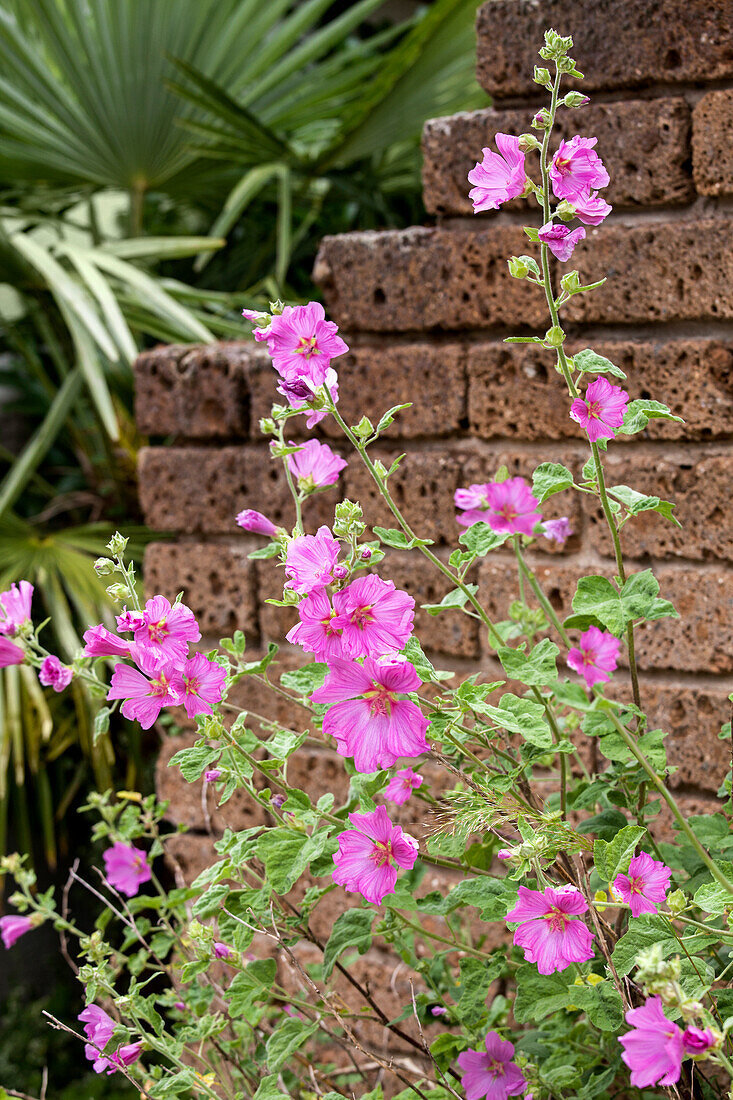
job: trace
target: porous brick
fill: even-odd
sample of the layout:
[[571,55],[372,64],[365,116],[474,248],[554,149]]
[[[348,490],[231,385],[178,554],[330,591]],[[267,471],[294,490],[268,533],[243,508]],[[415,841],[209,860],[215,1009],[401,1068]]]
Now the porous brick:
[[[592,134],[598,138],[598,150],[610,175],[610,184],[603,192],[604,198],[615,206],[633,207],[686,202],[695,196],[689,167],[690,147],[690,109],[683,98],[665,97],[653,101],[639,100],[590,105],[582,110],[559,111],[554,137],[568,139],[576,134]],[[427,121],[423,133],[423,191],[426,208],[433,214],[472,215],[467,174],[482,157],[482,147],[493,145],[496,132],[517,134],[530,131],[532,108],[501,110],[490,108]],[[536,158],[529,157],[526,164],[532,175],[536,170]],[[511,206],[518,206],[523,200],[514,200]]]
[[729,0],[612,0],[500,0],[490,0],[480,8],[477,18],[478,48],[477,73],[480,84],[495,98],[532,95],[542,90],[531,80],[535,64],[544,64],[537,55],[546,29],[551,26],[562,35],[573,35],[574,45],[571,53],[586,79],[576,85],[584,91],[638,87],[658,83],[669,84],[727,79],[733,76],[733,10]]
[[[397,471],[389,478],[389,486],[392,497],[417,535],[437,541],[455,541],[456,533],[453,495],[459,485],[461,464],[458,456],[445,450],[432,448],[411,451],[403,460]],[[397,526],[394,517],[382,499],[368,471],[363,465],[352,462],[345,474],[347,497],[361,503],[366,521],[370,526],[377,525],[390,528]],[[375,451],[371,458],[381,457],[387,468],[399,452],[384,453],[379,456]]]
[[710,92],[701,98],[694,108],[692,141],[693,174],[696,188],[701,194],[719,196],[733,194],[733,152],[730,136],[733,131],[733,88]]
[[[347,234],[324,239],[313,274],[322,287],[332,316],[343,326],[372,331],[521,327],[547,328],[546,307],[538,289],[508,276],[506,261],[511,254],[528,252],[528,244],[520,227],[495,225],[490,229],[422,229]],[[618,323],[683,320],[720,320],[733,318],[733,254],[728,247],[729,223],[723,218],[627,226],[612,224],[589,230],[588,239],[577,246],[573,259],[583,282],[591,282],[608,272],[607,283],[592,293],[573,297],[565,310],[570,321]]]
[[200,347],[177,345],[153,349],[140,355],[135,365],[136,383],[136,419],[139,430],[152,436],[171,435],[189,439],[246,437],[249,429],[250,406],[248,375],[270,361],[266,351],[250,342],[219,343]]
[[314,268],[314,280],[322,287],[330,316],[344,328],[371,331],[401,331],[518,325],[543,326],[547,311],[540,292],[509,277],[505,260],[513,253],[529,254],[534,249],[519,226],[493,226],[489,229],[450,231],[421,227],[398,231],[353,233],[323,239]]
[[571,321],[622,323],[645,323],[649,321],[718,320],[733,318],[733,253],[728,246],[730,223],[726,220],[705,219],[700,221],[682,221],[633,226],[607,225],[589,231],[587,240],[581,243],[573,257],[583,283],[607,274],[607,282],[593,293],[572,297],[565,314]]
[[[653,341],[590,341],[594,349],[627,372],[626,387],[634,397],[652,398],[668,405],[685,423],[652,419],[642,436],[618,436],[620,442],[643,438],[701,440],[733,434],[733,344],[707,339],[661,339]],[[468,412],[470,433],[483,439],[505,438],[529,440],[575,438],[584,437],[569,415],[569,401],[564,383],[554,370],[554,355],[535,346],[480,343],[468,348]],[[589,343],[576,338],[567,344],[571,354]],[[517,400],[519,390],[524,398]]]
[[[241,510],[250,508],[265,512],[274,523],[291,528],[294,522],[294,507],[280,463],[272,460],[266,447],[244,446],[215,448],[195,447],[143,448],[139,460],[139,480],[140,500],[146,521],[153,529],[186,533],[231,534],[236,531],[235,516]],[[304,512],[307,529],[314,529],[322,522],[331,522],[337,497],[334,491],[316,496],[305,505]]]
[[243,538],[237,542],[192,543],[162,542],[149,544],[145,551],[144,568],[146,591],[149,597],[159,592],[172,600],[182,590],[184,594],[184,600],[193,611],[204,634],[230,635],[236,630],[243,630],[247,636],[257,633],[257,609],[254,586],[254,562],[249,561],[247,555],[258,543]]
[[[520,447],[495,452],[473,451],[465,453],[463,457],[461,487],[492,481],[500,467],[505,466],[512,477],[519,476],[525,478],[531,485],[533,472],[541,462],[551,461],[567,466],[576,477],[581,473],[582,461],[577,453],[550,447],[541,454],[524,449]],[[577,492],[564,491],[549,498],[541,507],[542,516],[547,519],[565,517],[569,519],[573,533],[563,546],[543,538],[537,540],[536,549],[545,553],[564,555],[577,549],[580,545],[582,533],[582,511]]]
[[[733,623],[730,618],[733,605],[733,573],[675,567],[663,567],[654,571],[660,586],[660,596],[671,601],[680,614],[680,619],[668,618],[639,624],[636,629],[636,655],[639,668],[696,672],[724,673],[733,671]],[[571,601],[581,577],[594,574],[612,577],[616,568],[610,564],[600,567],[596,564],[565,564],[558,561],[551,564],[536,563],[533,567],[540,585],[561,619],[572,613]],[[480,596],[493,619],[505,619],[510,605],[517,596],[516,566],[489,558],[483,563],[480,575]],[[528,596],[531,606],[539,606],[531,591]]]
[[[621,531],[621,543],[625,554],[632,557],[681,557],[697,560],[731,560],[733,556],[733,512],[730,507],[730,488],[733,481],[733,454],[692,451],[639,453],[615,449],[605,458],[606,480],[609,486],[620,484],[676,503],[675,515],[682,525],[681,530],[656,513],[646,512],[628,522]],[[606,556],[611,553],[610,537],[601,511],[593,497],[583,496],[591,546]]]

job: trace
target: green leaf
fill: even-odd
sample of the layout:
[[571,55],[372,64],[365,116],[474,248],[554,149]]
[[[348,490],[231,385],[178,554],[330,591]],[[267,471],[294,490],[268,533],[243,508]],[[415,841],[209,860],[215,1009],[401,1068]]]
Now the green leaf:
[[282,1092],[278,1085],[278,1073],[272,1073],[262,1078],[252,1100],[291,1100],[289,1094]]
[[318,1021],[310,1022],[294,1017],[285,1017],[280,1022],[267,1040],[265,1049],[267,1065],[273,1073],[278,1073],[294,1052],[299,1049],[318,1028]]
[[573,475],[565,466],[557,463],[546,462],[538,466],[533,473],[533,493],[541,504],[552,495],[571,487],[574,483]]
[[308,696],[323,685],[328,671],[328,665],[321,663],[312,663],[297,669],[283,673],[280,678],[281,685],[301,696]]
[[464,546],[473,556],[483,557],[506,542],[510,536],[506,534],[496,534],[487,523],[480,521],[465,530],[459,537],[459,543]]
[[303,832],[282,828],[274,828],[269,830],[259,838],[257,848],[258,854],[264,865],[267,879],[275,892],[281,895],[287,893],[307,868],[310,862],[320,856],[331,843],[328,833],[319,831],[310,836]]
[[265,560],[277,556],[280,550],[280,544],[276,542],[271,542],[247,554],[248,559],[253,560]]
[[432,616],[436,616],[447,610],[459,610],[464,607],[468,599],[468,593],[475,594],[478,590],[478,584],[466,584],[467,591],[457,588],[446,594],[440,602],[436,604],[432,604],[420,605]]
[[410,545],[410,541],[406,535],[402,531],[395,529],[388,529],[378,526],[373,526],[373,534],[384,544],[399,549],[407,549]]
[[258,1001],[266,1002],[270,999],[272,985],[276,978],[277,972],[277,964],[273,958],[253,960],[234,977],[227,991],[227,999],[229,1003],[229,1012],[233,1019],[240,1015],[247,1015]]
[[617,1032],[624,1022],[624,1006],[620,995],[614,986],[610,981],[604,981],[594,985],[570,986],[569,990],[573,1005],[585,1012],[592,1024],[602,1031]]
[[501,647],[497,648],[497,654],[508,677],[529,686],[544,686],[557,680],[556,658],[559,654],[559,647],[549,639],[544,638],[527,654],[520,648]]
[[506,693],[502,697],[497,707],[487,706],[486,713],[502,728],[510,732],[518,733],[528,742],[540,748],[547,749],[552,748],[552,735],[544,717],[545,713],[542,705],[526,699],[522,699],[510,693]]
[[[665,957],[684,955],[684,951],[665,918],[655,914],[643,914],[632,921],[626,934],[618,941],[612,956],[615,967],[621,977],[631,972],[635,964],[636,956],[647,947],[659,944],[662,948]],[[714,932],[710,934],[700,933],[683,937],[685,948],[691,954],[719,943],[718,935]]]
[[485,960],[469,956],[460,960],[460,996],[455,1007],[456,1014],[464,1026],[470,1028],[478,1026],[487,1011],[487,1000],[491,984],[503,967],[504,961],[498,958],[489,963]]
[[618,429],[621,434],[635,434],[645,429],[650,419],[664,419],[684,423],[683,419],[671,413],[668,407],[660,402],[649,400],[633,400],[628,405],[622,426]]
[[515,978],[517,985],[517,993],[513,1010],[516,1021],[522,1023],[541,1020],[548,1015],[566,1007],[571,1003],[575,988],[568,986],[567,978],[560,973],[541,975],[534,964],[523,964],[517,971]]
[[607,578],[597,575],[580,578],[576,592],[572,600],[572,606],[574,611],[583,615],[590,615],[614,635],[619,636],[623,631],[625,622],[619,593]]
[[[718,915],[722,914],[725,910],[733,908],[733,895],[716,882],[710,882],[699,887],[695,893],[693,899],[695,904],[708,913]],[[716,864],[724,874],[730,878],[733,876],[733,865],[730,861],[716,860]]]
[[323,958],[323,977],[326,981],[330,976],[337,960],[343,952],[349,949],[356,949],[362,955],[371,947],[372,937],[371,929],[374,918],[374,911],[370,909],[351,909],[339,915],[334,924],[332,931],[325,948]]
[[615,485],[608,488],[608,494],[613,498],[621,502],[633,516],[645,511],[654,511],[662,515],[676,526],[681,527],[681,523],[673,516],[674,503],[659,498],[655,496],[647,496],[625,485]]
[[193,782],[199,779],[204,771],[211,764],[218,759],[221,753],[221,748],[214,748],[207,744],[197,744],[197,745],[179,750],[169,761],[169,767],[178,766],[186,782]]
[[391,407],[380,419],[377,426],[376,431],[377,437],[387,427],[393,422],[397,413],[405,409],[412,407],[412,402],[408,402]]
[[576,353],[572,358],[575,369],[584,373],[601,374],[609,374],[620,379],[625,380],[627,376],[623,371],[609,360],[590,349],[585,349]]
[[599,839],[594,842],[594,863],[599,875],[608,883],[612,883],[618,873],[626,868],[636,848],[647,831],[639,826],[629,825],[624,828],[609,842]]

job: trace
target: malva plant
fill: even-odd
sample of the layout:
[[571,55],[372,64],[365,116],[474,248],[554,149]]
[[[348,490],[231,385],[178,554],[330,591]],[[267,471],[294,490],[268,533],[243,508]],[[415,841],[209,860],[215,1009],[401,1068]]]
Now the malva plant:
[[[349,427],[339,413],[336,362],[347,346],[317,303],[247,315],[272,358],[278,392],[284,399],[261,424],[292,493],[295,520],[288,530],[251,509],[236,517],[241,527],[271,540],[252,556],[279,558],[284,578],[283,604],[297,609],[299,621],[286,638],[313,660],[277,675],[276,647],[250,661],[241,632],[205,653],[195,615],[180,599],[138,602],[122,535],[95,565],[120,606],[116,632],[92,625],[82,654],[67,668],[46,651],[32,622],[32,589],[23,583],[0,596],[0,662],[27,662],[54,690],[81,676],[100,697],[99,731],[116,707],[148,729],[166,708],[183,705],[199,736],[170,762],[225,806],[235,792],[248,794],[266,823],[224,833],[214,844],[218,858],[191,884],[165,889],[158,866],[169,844],[161,805],[129,792],[91,798],[95,838],[106,847],[98,882],[73,871],[59,907],[17,856],[2,864],[18,886],[0,928],[6,948],[47,920],[55,923],[70,958],[74,939],[86,1004],[74,1027],[95,1070],[127,1076],[143,1097],[277,1100],[390,1095],[461,1099],[602,1100],[633,1096],[730,1097],[733,1014],[733,880],[730,775],[720,792],[721,812],[686,819],[669,788],[663,729],[648,729],[635,655],[636,626],[677,614],[650,570],[627,573],[618,532],[651,509],[674,523],[672,503],[605,481],[604,452],[614,441],[672,413],[660,402],[636,399],[620,368],[590,349],[568,355],[561,319],[566,302],[603,284],[580,285],[577,271],[553,272],[610,209],[600,193],[610,180],[593,137],[576,137],[551,150],[556,113],[589,102],[577,90],[560,95],[563,77],[581,78],[569,53],[573,41],[548,31],[534,80],[551,95],[525,135],[500,135],[470,175],[476,210],[492,209],[521,194],[539,202],[541,226],[524,229],[540,255],[510,257],[509,272],[545,294],[550,317],[546,336],[526,338],[552,353],[571,416],[589,441],[589,457],[579,481],[562,464],[541,463],[530,483],[501,469],[456,493],[457,545],[445,562],[407,522],[389,489],[399,458],[388,469],[369,452],[400,408]],[[453,586],[430,615],[466,614],[479,622],[507,678],[497,683],[435,669],[414,633],[415,601],[380,573],[390,547],[422,554]],[[616,575],[581,578],[568,617],[561,621],[524,552],[541,539],[564,543],[571,533],[568,518],[543,519],[547,499],[575,491],[597,498],[607,523]],[[289,422],[303,415],[309,428],[328,416],[338,424],[395,520],[368,538],[360,504],[342,499],[330,525],[308,533],[302,519],[311,497],[336,485],[345,459],[317,440],[293,444]],[[345,802],[325,790],[316,801],[289,782],[288,767],[308,741],[330,747],[350,784]],[[478,560],[502,548],[515,555],[519,595],[505,621],[493,622],[471,577]],[[251,676],[304,716],[299,730],[236,705],[236,684]],[[71,888],[91,891],[105,906],[91,934],[73,922]],[[382,984],[363,978],[356,957],[376,946],[380,952]],[[321,903],[339,887],[345,900],[324,933]],[[422,826],[403,829],[395,817],[420,805]],[[526,173],[529,156],[539,158],[535,183]],[[603,761],[594,774],[587,767],[590,754]],[[617,671],[628,666],[630,692]],[[393,999],[408,985],[400,1012]]]

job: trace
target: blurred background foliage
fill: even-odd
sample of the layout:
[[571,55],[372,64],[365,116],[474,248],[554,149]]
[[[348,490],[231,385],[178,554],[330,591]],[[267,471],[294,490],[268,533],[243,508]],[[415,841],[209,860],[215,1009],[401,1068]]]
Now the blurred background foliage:
[[[473,78],[475,0],[433,0],[399,23],[380,0],[0,0],[0,591],[24,576],[35,585],[34,618],[52,618],[44,633],[46,647],[70,661],[88,624],[112,620],[108,599],[90,565],[117,526],[133,536],[132,550],[139,556],[148,533],[140,526],[135,488],[136,434],[132,412],[132,363],[139,349],[157,341],[206,342],[219,338],[247,338],[238,311],[279,296],[294,299],[311,295],[310,272],[320,237],[349,229],[407,225],[421,221],[419,140],[424,119],[485,103]],[[53,865],[68,845],[62,821],[88,784],[140,786],[145,755],[130,728],[94,738],[95,701],[78,685],[64,698],[42,692],[30,670],[13,668],[0,672],[0,852],[9,829],[13,844]]]

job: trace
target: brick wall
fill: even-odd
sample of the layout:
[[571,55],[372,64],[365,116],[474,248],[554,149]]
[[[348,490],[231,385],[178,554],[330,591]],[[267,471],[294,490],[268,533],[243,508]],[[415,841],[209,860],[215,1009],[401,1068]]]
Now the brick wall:
[[[496,131],[523,132],[541,99],[530,77],[545,26],[576,37],[573,53],[593,95],[589,108],[564,114],[565,133],[595,134],[612,180],[607,193],[615,212],[577,248],[572,262],[589,281],[608,273],[608,283],[569,310],[570,350],[591,345],[627,370],[632,396],[656,397],[685,418],[686,424],[653,422],[645,433],[611,446],[609,479],[677,501],[682,533],[651,513],[628,525],[622,536],[631,569],[652,566],[683,619],[644,625],[638,643],[643,695],[653,723],[670,728],[669,753],[678,770],[672,781],[690,813],[707,809],[729,763],[729,746],[716,739],[733,685],[733,449],[733,250],[731,246],[733,179],[733,2],[724,0],[493,0],[478,11],[478,73],[494,105],[485,110],[427,122],[424,135],[424,202],[435,224],[399,231],[358,233],[324,239],[314,271],[331,317],[342,327],[353,350],[339,362],[342,412],[349,422],[411,399],[415,404],[392,425],[379,449],[385,457],[409,450],[392,486],[411,523],[445,554],[457,535],[452,499],[456,486],[490,479],[500,463],[525,476],[542,460],[557,460],[579,470],[588,452],[548,353],[501,343],[504,334],[543,331],[547,326],[541,291],[507,277],[505,257],[529,249],[520,227],[526,215],[521,199],[486,217],[471,215],[466,175]],[[147,587],[172,594],[181,589],[213,637],[241,627],[256,648],[283,636],[290,614],[262,603],[281,583],[273,563],[246,560],[254,543],[234,528],[233,514],[248,506],[291,521],[286,487],[256,429],[273,400],[273,379],[267,356],[248,342],[204,348],[167,347],[144,354],[137,363],[137,416],[140,430],[167,441],[144,450],[140,462],[140,495],[148,524],[176,537],[149,547],[145,564]],[[534,558],[554,605],[565,612],[577,577],[587,571],[614,572],[603,521],[591,497],[553,497],[548,514],[570,513],[575,533],[562,553],[538,545]],[[417,615],[425,646],[448,668],[496,672],[473,621]],[[181,844],[196,865],[196,833],[206,832],[199,799],[165,766],[178,743],[165,745],[159,767],[159,791],[195,832]],[[446,585],[423,563],[390,550],[383,571],[423,603],[441,598]],[[483,565],[480,579],[489,611],[502,616],[516,584],[511,560],[496,553]],[[353,461],[343,478],[345,494],[360,499],[375,523],[387,520],[368,480]],[[343,775],[317,750],[294,779],[335,790]],[[329,521],[336,495],[327,493],[310,503],[309,524]],[[251,809],[235,804],[223,816],[235,825],[251,821]]]

